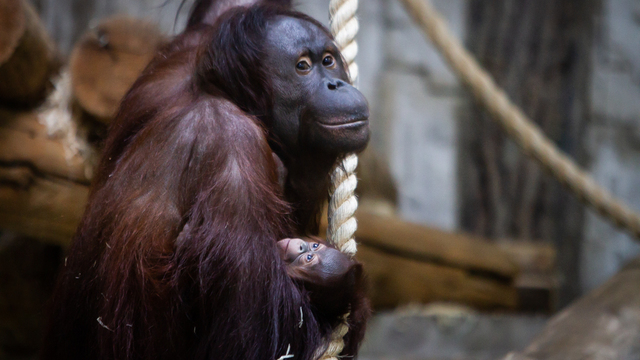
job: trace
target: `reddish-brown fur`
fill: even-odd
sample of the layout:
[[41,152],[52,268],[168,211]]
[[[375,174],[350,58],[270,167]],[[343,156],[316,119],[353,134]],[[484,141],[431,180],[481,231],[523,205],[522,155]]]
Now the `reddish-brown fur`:
[[[62,271],[53,301],[52,319],[43,351],[43,359],[276,359],[285,354],[289,346],[296,359],[311,359],[318,348],[323,346],[337,319],[318,312],[310,301],[307,293],[288,276],[275,245],[278,239],[301,234],[300,229],[315,229],[315,213],[302,218],[296,215],[295,208],[318,208],[316,201],[326,196],[326,165],[301,169],[288,169],[290,174],[302,173],[310,183],[311,204],[296,204],[295,198],[284,194],[278,183],[278,173],[269,142],[268,119],[249,115],[245,106],[230,100],[229,87],[242,94],[268,100],[268,84],[263,83],[258,90],[240,81],[234,84],[209,84],[205,91],[197,67],[208,54],[200,48],[218,43],[216,50],[235,57],[229,49],[234,39],[220,27],[196,24],[166,47],[152,62],[124,99],[109,135],[87,208]],[[358,273],[357,297],[351,301],[350,333],[344,355],[355,355],[369,312],[360,283],[362,276]],[[264,7],[249,10],[257,23],[277,14],[300,16],[296,13]],[[248,71],[237,63],[222,64],[223,70],[238,73]],[[234,20],[232,13],[220,22]],[[299,326],[302,311],[304,322]]]

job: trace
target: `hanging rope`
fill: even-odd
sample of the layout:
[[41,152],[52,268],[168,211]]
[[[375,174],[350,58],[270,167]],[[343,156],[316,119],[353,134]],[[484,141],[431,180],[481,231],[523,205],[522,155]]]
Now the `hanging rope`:
[[[328,207],[328,218],[327,241],[344,253],[350,256],[354,256],[356,252],[356,244],[353,237],[357,228],[357,224],[354,214],[357,208],[358,204],[355,194],[357,183],[355,172],[358,162],[357,154],[349,154],[336,166],[331,175],[331,197]],[[358,6],[358,0],[330,0],[330,28],[337,44],[349,68],[350,80],[355,86],[358,76],[358,67],[355,62],[355,58],[358,52],[358,46],[355,40],[359,27],[358,21],[355,16]],[[344,337],[348,331],[345,315],[345,321],[335,328],[328,347],[318,359],[325,360],[337,360],[344,347]]]
[[445,22],[428,0],[401,0],[410,14],[463,82],[471,91],[475,97],[491,114],[493,118],[521,148],[525,154],[531,157],[547,170],[560,182],[571,190],[583,202],[593,207],[603,216],[609,219],[617,226],[628,229],[635,237],[640,238],[640,215],[615,198],[609,191],[601,187],[582,169],[556,147],[542,132],[517,106],[512,103],[504,93],[450,32]]
[[[355,170],[359,161],[355,154],[348,154],[331,174],[332,192],[328,208],[328,218],[327,241],[344,253],[353,256],[356,252],[356,244],[353,236],[357,228],[357,223],[354,216],[358,203],[354,193],[357,185]],[[358,21],[355,16],[358,6],[358,0],[331,0],[330,5],[330,27],[336,42],[341,51],[343,56],[349,67],[351,82],[355,85],[358,75],[358,67],[355,62],[355,58],[358,52],[358,46],[355,40],[359,27]]]

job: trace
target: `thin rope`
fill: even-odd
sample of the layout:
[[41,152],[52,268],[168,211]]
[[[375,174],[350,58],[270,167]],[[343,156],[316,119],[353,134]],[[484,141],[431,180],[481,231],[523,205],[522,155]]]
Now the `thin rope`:
[[582,202],[593,207],[603,216],[609,219],[617,226],[629,230],[636,238],[640,238],[640,215],[616,198],[607,190],[601,187],[582,169],[556,147],[543,133],[516,105],[511,102],[503,90],[498,87],[487,72],[483,70],[480,66],[451,33],[446,23],[428,0],[401,0],[409,13],[435,46],[446,59],[451,67],[480,103],[487,109],[494,119],[521,148],[526,155],[531,157],[547,170],[561,183],[573,192]]
[[[357,182],[355,172],[358,162],[357,154],[349,154],[336,166],[331,175],[331,196],[328,207],[328,217],[327,240],[342,252],[350,256],[354,256],[356,252],[356,243],[354,239],[354,234],[357,228],[357,223],[354,215],[358,205],[355,193]],[[355,85],[358,77],[358,67],[355,60],[359,48],[355,39],[360,25],[355,15],[358,7],[358,0],[330,0],[330,28],[337,44],[348,66],[351,83]],[[347,315],[345,315],[344,321],[337,326],[332,333],[331,340],[324,352],[318,359],[322,360],[337,360],[344,347],[344,337],[348,331],[348,326],[346,322]]]

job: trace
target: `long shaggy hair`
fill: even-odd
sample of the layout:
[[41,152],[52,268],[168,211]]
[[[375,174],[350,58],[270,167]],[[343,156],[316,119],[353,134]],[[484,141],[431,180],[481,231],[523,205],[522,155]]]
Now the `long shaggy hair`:
[[[111,128],[84,215],[59,278],[52,304],[52,315],[43,350],[43,359],[277,359],[289,350],[296,359],[312,359],[317,349],[323,346],[337,320],[316,312],[305,292],[290,279],[276,249],[275,242],[294,233],[291,206],[283,196],[268,139],[268,119],[263,118],[271,97],[267,77],[260,69],[261,44],[268,22],[279,16],[290,16],[310,21],[306,16],[276,6],[261,5],[227,11],[219,20],[211,11],[233,2],[205,0],[197,2],[187,30],[159,53],[126,95]],[[346,355],[354,355],[362,338],[366,314],[350,320],[354,328],[347,340]],[[288,6],[289,1],[273,1]]]

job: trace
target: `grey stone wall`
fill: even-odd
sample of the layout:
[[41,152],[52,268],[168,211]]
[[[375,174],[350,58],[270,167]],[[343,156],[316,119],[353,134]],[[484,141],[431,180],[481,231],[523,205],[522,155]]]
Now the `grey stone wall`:
[[500,359],[509,352],[523,350],[527,345],[542,329],[548,319],[540,317],[478,314],[460,309],[453,309],[442,308],[432,312],[427,308],[422,313],[413,311],[400,310],[396,312],[379,314],[372,319],[368,325],[366,340],[362,347],[358,358],[362,360],[399,360],[403,359],[428,360],[491,360]]
[[[602,16],[599,20],[599,27],[594,48],[592,93],[592,121],[588,135],[589,151],[591,159],[590,170],[596,181],[606,187],[636,210],[640,210],[640,0],[605,0],[603,4]],[[587,214],[584,245],[581,257],[582,287],[584,291],[592,289],[605,281],[618,271],[623,264],[640,253],[640,245],[626,233],[617,229],[590,210]]]

